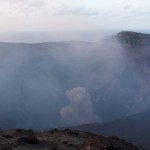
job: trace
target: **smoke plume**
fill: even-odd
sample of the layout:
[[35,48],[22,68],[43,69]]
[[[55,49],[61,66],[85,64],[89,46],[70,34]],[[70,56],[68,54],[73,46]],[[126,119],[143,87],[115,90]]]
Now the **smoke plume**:
[[70,124],[78,124],[87,123],[96,122],[98,121],[98,117],[94,112],[92,106],[91,97],[89,93],[87,92],[85,88],[81,87],[77,87],[72,89],[70,90],[71,91],[67,90],[66,94],[68,98],[69,102],[68,106],[63,107],[60,111],[60,113],[62,120]]

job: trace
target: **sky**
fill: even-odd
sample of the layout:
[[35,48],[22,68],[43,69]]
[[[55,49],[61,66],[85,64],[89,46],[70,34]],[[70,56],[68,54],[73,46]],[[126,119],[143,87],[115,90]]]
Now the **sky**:
[[123,30],[132,29],[149,29],[150,25],[150,0],[0,0],[0,32],[38,32],[59,31],[94,30],[114,30],[119,29]]

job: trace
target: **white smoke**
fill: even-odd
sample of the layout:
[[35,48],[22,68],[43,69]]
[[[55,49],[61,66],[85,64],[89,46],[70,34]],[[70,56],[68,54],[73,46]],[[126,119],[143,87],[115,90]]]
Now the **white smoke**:
[[97,122],[98,120],[98,119],[97,115],[93,112],[91,99],[90,95],[86,90],[85,88],[81,87],[76,87],[69,91],[68,89],[66,93],[66,94],[68,98],[70,103],[69,102],[68,106],[63,107],[60,111],[60,114],[63,121],[68,123],[75,124],[89,123],[93,122]]

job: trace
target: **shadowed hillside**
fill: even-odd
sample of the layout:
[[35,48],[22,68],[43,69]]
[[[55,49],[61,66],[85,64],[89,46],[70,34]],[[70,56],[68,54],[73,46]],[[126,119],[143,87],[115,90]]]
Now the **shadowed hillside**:
[[83,125],[72,127],[74,129],[78,129],[78,130],[94,132],[94,133],[102,135],[109,136],[115,135],[121,138],[123,138],[137,145],[147,147],[149,150],[150,146],[149,140],[150,138],[150,111],[146,111],[141,113],[126,117],[116,120],[109,122],[103,123],[99,123]]

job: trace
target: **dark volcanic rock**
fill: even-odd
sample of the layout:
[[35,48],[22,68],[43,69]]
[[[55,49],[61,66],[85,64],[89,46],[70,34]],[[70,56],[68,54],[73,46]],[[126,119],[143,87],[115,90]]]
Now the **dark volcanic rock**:
[[16,131],[18,138],[18,140],[16,141],[21,142],[25,142],[31,144],[37,144],[38,142],[38,140],[34,134],[33,130],[31,129],[27,130],[23,129],[16,129],[15,133]]
[[52,134],[58,132],[58,129],[55,128],[48,131],[51,135]]
[[1,136],[4,138],[15,138],[13,136],[8,134],[5,134]]
[[[69,129],[61,130],[49,130],[55,132],[48,132],[50,131],[44,132],[37,132],[33,133],[33,131],[28,132],[26,132],[30,130],[17,129],[16,131],[10,130],[12,131],[7,131],[7,134],[4,131],[2,135],[1,133],[0,136],[0,150],[142,150],[137,147],[127,142],[116,137],[108,137],[100,136],[93,134],[87,132],[75,131]],[[9,135],[13,137],[14,138],[4,138],[3,135]]]
[[1,145],[0,148],[0,150],[13,150],[10,145]]
[[26,135],[28,136],[23,136],[19,137],[18,141],[22,141],[30,144],[37,144],[38,143],[38,139],[33,135]]
[[30,135],[34,134],[33,130],[31,129],[26,130],[24,129],[16,129],[16,133],[25,134]]
[[66,134],[74,134],[74,132],[70,129],[64,129],[63,133]]

